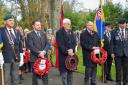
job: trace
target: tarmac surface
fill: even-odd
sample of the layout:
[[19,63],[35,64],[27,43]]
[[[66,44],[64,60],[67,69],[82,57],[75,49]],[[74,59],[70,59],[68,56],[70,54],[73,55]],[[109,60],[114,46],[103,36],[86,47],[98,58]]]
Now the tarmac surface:
[[[59,71],[57,69],[53,68],[52,68],[49,74],[49,85],[62,85],[61,82],[61,78],[59,74]],[[74,72],[73,77],[73,85],[85,85],[84,82],[84,74]],[[22,75],[24,76],[24,80],[22,80],[22,84],[18,84],[21,85],[32,85],[32,76],[31,75],[33,74],[29,73],[26,73],[28,74]],[[115,82],[112,82],[108,81],[108,83],[102,83],[102,82],[98,80],[97,83],[97,85],[115,85]],[[42,83],[41,79],[38,79],[38,85],[42,85]]]

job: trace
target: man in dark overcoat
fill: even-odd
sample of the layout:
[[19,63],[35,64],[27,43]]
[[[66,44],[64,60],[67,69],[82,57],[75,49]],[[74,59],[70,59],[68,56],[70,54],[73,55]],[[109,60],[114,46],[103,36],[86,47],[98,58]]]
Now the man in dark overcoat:
[[80,43],[82,48],[83,58],[83,63],[85,67],[86,65],[85,74],[85,85],[96,85],[96,76],[97,64],[92,61],[91,58],[91,52],[94,50],[99,48],[100,46],[100,40],[97,33],[94,31],[92,30],[94,30],[93,26],[93,22],[89,21],[88,20],[87,27],[85,30],[83,30],[80,36]]
[[126,29],[126,20],[124,19],[120,19],[118,22],[119,26],[120,27],[116,28],[112,31],[111,38],[111,55],[114,60],[115,60],[116,74],[116,85],[121,85],[121,80],[123,76],[123,85],[128,85],[128,29]]
[[74,35],[71,29],[71,23],[70,19],[67,19],[67,18],[63,20],[63,28],[61,28],[58,32],[57,30],[56,37],[56,38],[58,46],[59,63],[59,70],[62,77],[62,85],[73,85],[72,82],[73,77],[73,73],[71,71],[67,70],[66,66],[65,65],[65,61],[67,56],[70,55],[68,56],[73,56],[75,52],[76,42],[75,36]]

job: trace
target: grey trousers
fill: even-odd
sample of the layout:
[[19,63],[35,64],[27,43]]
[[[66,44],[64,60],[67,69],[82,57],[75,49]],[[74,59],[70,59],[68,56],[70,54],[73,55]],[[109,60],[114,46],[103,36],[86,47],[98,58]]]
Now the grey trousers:
[[[38,82],[39,76],[34,73],[32,75],[32,85],[38,85]],[[44,74],[46,75],[43,75],[41,79],[42,79],[42,85],[48,85],[48,74]]]
[[[43,75],[42,77],[34,73],[32,69],[33,74],[32,72],[32,85],[38,85],[38,79],[41,78],[42,80],[42,85],[48,85],[48,74]],[[31,65],[33,68],[33,64],[34,64],[32,61]]]
[[18,85],[18,78],[19,66],[18,67],[19,64],[15,62],[11,62],[13,63],[5,63],[4,66],[5,80],[5,85]]
[[72,84],[73,82],[73,72],[63,72],[65,73],[61,73],[62,79],[62,85],[74,85]]
[[89,67],[85,69],[85,85],[96,85],[96,78],[97,66],[93,66],[95,67]]

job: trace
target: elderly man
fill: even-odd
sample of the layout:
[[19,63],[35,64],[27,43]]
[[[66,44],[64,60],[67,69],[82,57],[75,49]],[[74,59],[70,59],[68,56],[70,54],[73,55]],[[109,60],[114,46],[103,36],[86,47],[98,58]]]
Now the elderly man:
[[[123,77],[123,85],[128,85],[128,29],[126,29],[126,23],[125,19],[120,19],[118,23],[119,23],[119,27],[118,28],[113,30],[112,32],[111,39],[111,55],[113,59],[115,59],[116,75],[116,85],[121,85],[121,81],[122,75]],[[123,75],[122,74],[123,72]]]
[[10,15],[6,15],[4,18],[5,28],[4,26],[1,30],[1,35],[3,42],[2,55],[3,53],[4,60],[5,64],[4,62],[5,79],[5,85],[18,85],[18,75],[19,67],[18,63],[19,64],[18,62],[20,61],[20,53],[22,49],[22,47],[20,39],[20,34],[13,29],[15,23],[14,18],[13,16],[9,14]]
[[57,30],[56,37],[56,38],[58,46],[59,63],[59,70],[62,77],[62,85],[73,85],[72,82],[73,76],[72,72],[66,69],[65,64],[66,57],[69,55],[69,56],[73,56],[75,52],[76,40],[74,35],[71,29],[71,23],[70,19],[67,19],[67,18],[63,20],[63,28],[61,28],[58,32]]
[[92,30],[94,30],[93,26],[93,22],[89,21],[88,20],[87,27],[85,30],[84,29],[80,36],[80,43],[82,48],[83,56],[83,62],[86,67],[85,72],[85,85],[96,85],[96,69],[97,71],[96,67],[97,69],[97,63],[96,65],[93,61],[92,63],[91,56],[91,52],[97,48],[100,47],[100,40],[97,33],[94,31]]

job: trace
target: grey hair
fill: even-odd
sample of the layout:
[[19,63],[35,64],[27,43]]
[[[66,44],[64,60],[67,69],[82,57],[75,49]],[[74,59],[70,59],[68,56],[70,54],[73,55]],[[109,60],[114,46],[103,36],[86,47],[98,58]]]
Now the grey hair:
[[71,24],[71,20],[67,18],[66,17],[63,21],[63,25],[64,23],[68,23]]

